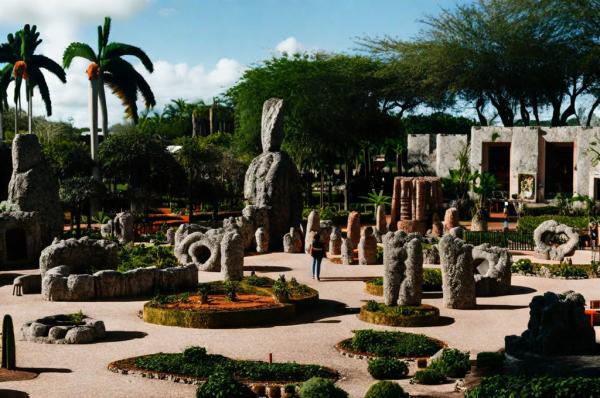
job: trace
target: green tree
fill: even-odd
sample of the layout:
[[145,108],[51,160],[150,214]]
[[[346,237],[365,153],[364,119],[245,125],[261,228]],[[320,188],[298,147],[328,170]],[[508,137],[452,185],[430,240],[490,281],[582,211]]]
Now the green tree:
[[32,110],[32,96],[36,87],[45,105],[48,117],[52,114],[52,106],[49,89],[42,70],[45,70],[53,74],[62,82],[66,84],[66,75],[61,66],[46,56],[34,53],[42,41],[35,25],[31,26],[26,24],[22,30],[7,36],[7,43],[0,45],[0,63],[8,64],[2,69],[1,81],[6,84],[7,74],[12,72],[15,83],[15,92],[14,96],[15,106],[15,135],[17,131],[17,113],[20,106],[21,84],[25,81],[26,98],[28,105],[28,132],[31,133],[33,117]]
[[[99,99],[102,116],[102,130],[106,138],[108,134],[108,115],[104,85],[109,87],[116,96],[122,101],[126,116],[137,123],[139,118],[138,114],[137,101],[139,91],[144,99],[146,108],[154,107],[156,103],[154,95],[149,85],[140,73],[123,57],[130,56],[137,57],[148,72],[153,73],[153,63],[143,50],[134,46],[117,42],[109,42],[111,23],[111,18],[105,17],[103,26],[98,26],[98,45],[96,53],[88,44],[77,42],[71,43],[66,49],[63,56],[63,62],[65,69],[69,67],[75,57],[80,57],[92,62],[88,67],[88,77],[90,81],[91,124],[91,128],[95,129],[97,118],[97,109],[96,104]],[[94,122],[94,111],[96,114]]]

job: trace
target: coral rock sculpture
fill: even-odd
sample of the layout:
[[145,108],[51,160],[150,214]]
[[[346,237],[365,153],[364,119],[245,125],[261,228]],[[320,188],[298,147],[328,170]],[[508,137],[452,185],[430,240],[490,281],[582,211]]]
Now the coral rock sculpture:
[[439,245],[442,274],[443,303],[446,308],[461,309],[467,309],[476,307],[476,287],[473,267],[472,250],[472,245],[465,244],[461,239],[451,235],[446,235],[440,240]]
[[579,243],[579,235],[575,229],[564,224],[560,224],[554,220],[548,220],[541,223],[534,231],[533,237],[535,244],[535,252],[537,257],[550,260],[561,261],[567,256],[572,255]]
[[358,245],[358,260],[360,265],[367,265],[376,264],[377,260],[377,240],[374,235],[374,231],[372,227],[367,227],[363,229],[361,234],[361,238]]
[[510,291],[511,285],[511,270],[512,258],[507,248],[492,247],[489,243],[473,247],[472,254],[475,270],[476,291],[478,296],[493,296],[506,294]]

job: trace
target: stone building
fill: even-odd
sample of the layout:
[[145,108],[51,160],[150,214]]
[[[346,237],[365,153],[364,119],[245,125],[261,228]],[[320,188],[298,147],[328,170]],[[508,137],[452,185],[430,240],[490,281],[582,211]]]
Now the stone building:
[[457,167],[456,155],[470,142],[469,158],[472,169],[489,172],[496,176],[499,186],[499,191],[509,198],[515,195],[527,201],[536,202],[554,198],[559,193],[569,196],[576,194],[587,195],[600,201],[600,166],[592,166],[593,153],[590,152],[591,143],[600,141],[600,128],[566,127],[489,127],[473,127],[469,136],[465,134],[461,135],[438,134],[408,135],[408,158],[422,161],[423,168],[440,177],[448,177],[450,169]]

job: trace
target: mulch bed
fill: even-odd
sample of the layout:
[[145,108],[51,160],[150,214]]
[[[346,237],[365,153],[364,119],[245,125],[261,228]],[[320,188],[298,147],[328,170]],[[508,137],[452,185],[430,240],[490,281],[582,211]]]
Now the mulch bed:
[[166,304],[159,306],[162,308],[184,310],[207,310],[230,311],[248,309],[267,308],[279,306],[271,296],[241,293],[238,293],[236,302],[229,301],[225,295],[209,295],[209,303],[205,304],[200,303],[199,296],[195,295],[190,296],[185,302],[179,302]]
[[37,377],[38,373],[22,370],[15,370],[13,371],[2,368],[0,368],[0,382],[19,381],[31,380]]

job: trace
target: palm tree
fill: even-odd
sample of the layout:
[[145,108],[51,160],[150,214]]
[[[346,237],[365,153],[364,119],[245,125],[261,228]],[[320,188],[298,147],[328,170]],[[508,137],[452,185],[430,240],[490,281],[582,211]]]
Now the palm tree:
[[13,80],[12,75],[12,69],[10,65],[5,65],[0,71],[0,144],[4,139],[4,110],[8,110],[8,100],[7,91],[9,83]]
[[[35,25],[31,26],[26,24],[23,29],[14,34],[10,34],[6,37],[8,42],[0,46],[0,62],[8,63],[3,70],[3,81],[5,81],[8,67],[12,68],[12,73],[15,83],[15,92],[14,96],[16,112],[15,120],[20,106],[21,86],[23,80],[25,81],[25,85],[28,107],[28,132],[32,133],[32,122],[33,118],[32,109],[32,98],[36,86],[45,104],[47,116],[51,116],[52,112],[52,105],[48,86],[42,70],[49,71],[57,77],[64,83],[66,83],[66,75],[62,67],[54,61],[43,55],[35,54],[36,49],[42,41],[39,37],[39,33]],[[18,127],[15,121],[15,129]]]
[[[108,134],[108,120],[105,90],[104,85],[108,86],[116,96],[120,98],[125,108],[126,116],[132,119],[134,123],[138,123],[137,96],[138,90],[144,99],[146,108],[150,108],[156,105],[155,97],[149,85],[130,63],[121,57],[126,56],[133,56],[139,59],[147,70],[152,74],[154,65],[144,51],[137,47],[126,44],[114,42],[108,42],[110,31],[111,21],[110,17],[105,17],[103,26],[98,26],[98,47],[96,53],[88,44],[77,42],[71,43],[66,49],[63,56],[63,64],[65,68],[69,67],[75,57],[80,57],[92,62],[88,67],[88,77],[90,81],[90,117],[92,121],[92,135],[96,131],[96,137],[91,139],[97,140],[97,127],[94,128],[94,120],[97,120],[97,100],[99,100],[102,114],[102,130],[106,138]],[[98,156],[93,155],[94,159]]]

